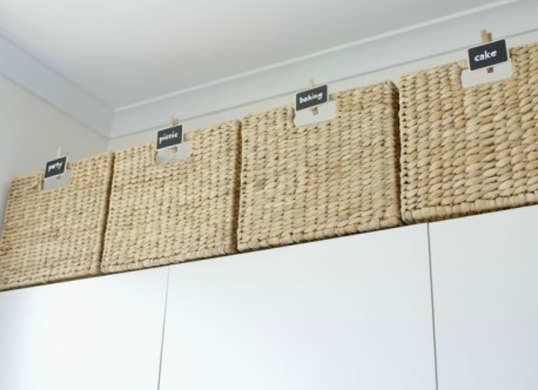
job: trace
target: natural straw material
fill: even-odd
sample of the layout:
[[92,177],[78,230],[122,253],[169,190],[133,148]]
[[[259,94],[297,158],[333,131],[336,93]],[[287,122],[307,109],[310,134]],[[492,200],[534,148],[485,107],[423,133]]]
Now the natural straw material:
[[240,153],[240,123],[236,121],[224,123],[214,128],[208,128],[185,134],[184,139],[191,144],[190,156],[182,160],[173,160],[163,164],[155,164],[155,145],[140,146],[116,153],[108,223],[102,267],[102,272],[114,272],[174,263],[186,260],[228,254],[236,251],[235,241]]
[[402,155],[401,164],[402,217],[407,222],[428,221],[505,208],[525,205],[538,202],[538,44],[512,49],[513,74],[510,79],[476,86],[464,89],[460,83],[462,71],[467,68],[466,60],[403,76],[400,87],[400,106]]
[[330,98],[338,105],[335,119],[298,128],[294,124],[294,107],[288,106],[273,109],[259,114],[246,116],[243,122],[241,188],[238,244],[239,250],[246,250],[312,240],[399,225],[398,161],[397,90],[393,84],[387,82],[364,88],[349,90],[333,94]]
[[46,190],[42,189],[43,173],[38,173],[14,178],[11,184],[5,218],[5,224],[0,247],[0,290],[98,274],[106,217],[108,197],[112,166],[112,154],[107,154],[69,163],[70,178],[67,184],[62,187]]

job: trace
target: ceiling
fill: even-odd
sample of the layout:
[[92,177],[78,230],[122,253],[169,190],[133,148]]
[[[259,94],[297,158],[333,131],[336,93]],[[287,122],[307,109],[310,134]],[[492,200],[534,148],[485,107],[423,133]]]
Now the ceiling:
[[116,109],[173,92],[192,88],[328,49],[332,47],[390,32],[492,3],[486,0],[459,0],[443,1],[421,0],[329,0],[322,1],[290,0],[211,0],[106,0],[52,0],[44,3],[40,0],[0,0],[0,34],[46,66],[78,85],[112,109]]

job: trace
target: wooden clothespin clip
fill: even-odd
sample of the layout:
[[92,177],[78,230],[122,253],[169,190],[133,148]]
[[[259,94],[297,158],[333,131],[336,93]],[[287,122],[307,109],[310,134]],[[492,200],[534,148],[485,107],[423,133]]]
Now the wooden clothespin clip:
[[[62,153],[62,149],[61,145],[57,147],[56,157],[59,158],[64,157],[64,155]],[[55,177],[57,178],[55,179],[59,180],[63,177],[60,175]],[[65,170],[67,170],[67,167],[65,167]],[[67,165],[67,160],[66,163]]]
[[[309,79],[308,86],[309,89],[311,89],[315,87],[315,84],[313,79]],[[313,115],[318,115],[319,111],[318,107],[314,107],[310,109]]]
[[157,131],[156,144],[155,143],[156,151],[155,156],[157,162],[161,161],[160,157],[166,157],[163,161],[174,157],[173,155],[177,153],[183,140],[183,136],[182,125],[180,125],[179,120],[171,114],[168,119],[168,125],[167,127]]
[[178,125],[179,123],[179,121],[174,115],[170,115],[168,119],[168,123],[170,127],[173,127]]
[[[484,29],[482,29],[481,32],[481,37],[482,43],[487,43],[492,42],[492,33]],[[493,73],[494,69],[493,67],[488,67],[487,69],[487,73]]]
[[183,126],[175,116],[170,115],[168,119],[168,125],[167,127],[157,131],[155,149],[155,162],[158,164],[165,163],[169,161],[182,159],[189,156],[190,147],[188,143],[183,143],[184,138],[183,133]]
[[[173,115],[169,115],[168,122],[169,127],[174,127],[179,125],[179,119]],[[171,149],[175,152],[177,152],[178,148],[177,146],[176,146]]]

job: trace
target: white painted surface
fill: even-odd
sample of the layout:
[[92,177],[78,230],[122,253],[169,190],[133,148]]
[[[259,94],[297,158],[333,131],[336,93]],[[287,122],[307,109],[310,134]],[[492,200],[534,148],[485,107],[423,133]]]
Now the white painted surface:
[[0,76],[0,231],[2,226],[3,216],[9,183],[12,177],[19,174],[24,174],[43,169],[46,160],[56,155],[57,148],[61,145],[64,151],[68,152],[71,160],[86,157],[106,151],[108,142],[106,138],[91,131],[87,128],[12,82]]
[[194,390],[227,389],[243,390],[262,389],[280,390],[317,389],[435,390],[431,307],[426,225],[408,227],[244,254],[206,261],[189,263],[171,267],[161,383],[161,390],[189,389]]
[[513,73],[513,64],[510,57],[507,62],[502,63],[498,64],[493,67],[494,71],[492,73],[488,73],[488,68],[484,68],[480,70],[476,71],[471,71],[468,69],[464,70],[461,74],[461,83],[463,88],[469,88],[478,85],[493,82],[497,82],[511,78]]
[[218,2],[204,0],[192,3],[167,0],[157,3],[147,0],[135,2],[120,1],[108,2],[104,8],[95,2],[83,1],[75,5],[65,0],[56,1],[45,9],[35,0],[25,1],[5,0],[0,8],[0,72],[89,126],[101,130],[113,120],[103,131],[116,137],[164,125],[170,112],[184,119],[190,119],[289,94],[304,88],[307,80],[312,78],[321,83],[330,83],[400,66],[406,67],[409,62],[426,59],[464,49],[479,40],[479,29],[485,27],[493,31],[495,37],[510,37],[537,30],[538,3],[534,1],[499,0],[492,2],[483,0],[440,2],[421,0],[401,1],[343,0],[313,4],[305,1],[241,2],[237,0]]
[[306,126],[308,125],[322,122],[332,120],[335,118],[337,111],[337,105],[335,101],[328,101],[327,103],[319,105],[315,107],[314,111],[310,109],[300,110],[295,112],[294,123],[296,127]]
[[[22,86],[63,112],[71,116],[86,126],[102,135],[108,136],[110,130],[113,114],[112,109],[83,89],[58,73],[40,62],[29,54],[0,35],[0,76],[3,75],[17,84]],[[0,15],[5,15],[1,12],[2,6],[0,3]],[[40,12],[33,12],[39,15]]]
[[[254,76],[245,80],[239,79],[232,82],[153,103],[116,113],[109,150],[114,150],[154,141],[156,129],[165,124],[170,114],[175,114],[184,125],[184,131],[188,131],[226,121],[243,118],[246,114],[259,112],[281,105],[294,104],[295,95],[291,92],[295,89],[303,89],[314,72],[329,72],[321,77],[315,77],[316,83],[329,82],[330,93],[342,90],[364,86],[391,79],[397,85],[402,74],[432,67],[465,58],[464,48],[447,53],[384,68],[384,57],[377,57],[378,62],[370,63],[368,57],[363,57],[359,48],[349,51],[349,56],[340,51],[326,58],[306,63],[303,69],[298,71],[277,69],[266,74]],[[390,52],[394,55],[412,54],[412,60],[428,52],[420,52],[428,43],[441,45],[450,40],[432,40],[431,36],[442,36],[459,30],[456,24],[441,30],[432,27],[428,32],[407,41],[395,38]],[[508,44],[512,46],[538,42],[538,31],[522,34],[507,39]],[[349,78],[344,77],[348,74],[356,75],[359,69],[367,63],[373,72]],[[476,20],[469,40],[481,38]],[[384,47],[378,42],[373,42],[367,47],[377,50],[380,56]],[[498,29],[502,25],[500,14],[496,23],[491,23]],[[285,91],[284,95],[270,98],[280,91]],[[524,19],[506,17],[510,20],[524,21]],[[536,12],[530,15],[538,14],[538,2],[535,2]],[[413,50],[399,50],[402,46]],[[538,20],[532,15],[532,24]],[[201,115],[190,118],[193,113]],[[495,72],[494,78],[501,73]]]
[[[184,120],[235,109],[240,106],[253,105],[260,101],[290,95],[286,103],[293,102],[292,93],[305,88],[309,79],[313,79],[318,83],[329,83],[336,89],[341,82],[355,77],[355,84],[363,85],[384,79],[398,80],[402,73],[465,58],[465,49],[480,41],[480,28],[486,28],[493,32],[494,38],[511,37],[538,29],[538,1],[521,1],[453,18],[398,31],[336,47],[307,57],[270,66],[251,72],[237,74],[233,77],[202,84],[190,89],[181,89],[170,85],[170,94],[147,100],[116,110],[111,131],[112,138],[163,125],[171,113]],[[384,7],[385,14],[397,18],[401,17],[397,7],[391,7],[390,2],[377,2]],[[269,50],[275,50],[279,42],[271,37],[259,44]],[[417,10],[409,1],[397,1],[413,13]],[[520,41],[518,37],[513,40],[515,44],[538,41],[535,34],[532,39]],[[361,17],[351,24],[355,28],[360,28],[362,17],[369,18],[361,12]],[[426,8],[449,4],[454,2],[430,2]],[[241,61],[249,61],[252,57],[247,52],[240,54]],[[319,9],[317,4],[307,6],[304,10]],[[295,2],[288,2],[285,7],[288,13]],[[337,8],[336,3],[326,1],[325,5]],[[385,17],[373,20],[382,26]],[[284,40],[287,44],[296,34],[292,34]],[[273,18],[267,18],[276,26],[281,27]],[[251,31],[254,24],[246,24]],[[315,24],[306,23],[309,29]],[[323,34],[331,33],[324,28]]]
[[184,89],[346,43],[431,20],[492,3],[487,0],[453,0],[449,2],[432,2],[428,0],[386,0],[382,2],[367,0],[336,0],[313,3],[307,0],[288,0],[257,1],[227,0],[223,1],[199,0],[191,2],[168,0],[156,2],[152,0],[117,0],[110,2],[56,0],[46,8],[37,0],[3,0],[0,9],[0,25],[5,36],[93,94],[115,107],[121,106],[180,89]]
[[109,390],[157,390],[166,282],[168,269],[161,268],[142,272],[136,272],[5,292],[0,293],[0,389],[7,390]]
[[430,226],[439,382],[439,390],[482,390],[529,390],[538,388],[538,364],[536,356],[538,349],[538,240],[538,206],[435,223]]

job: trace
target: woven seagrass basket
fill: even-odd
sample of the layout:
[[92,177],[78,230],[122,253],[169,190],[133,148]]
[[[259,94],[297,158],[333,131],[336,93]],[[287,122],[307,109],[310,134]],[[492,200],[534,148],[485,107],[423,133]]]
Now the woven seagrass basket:
[[398,180],[398,96],[396,87],[392,83],[386,82],[368,87],[344,91],[330,95],[332,101],[336,102],[337,114],[332,120],[295,128],[294,121],[295,110],[293,106],[285,106],[254,115],[244,117],[242,132],[242,159],[240,209],[238,232],[238,250],[246,250],[307,241],[394,226],[400,224]]
[[191,151],[188,158],[160,164],[155,163],[155,145],[140,146],[116,153],[108,222],[101,268],[103,272],[115,272],[168,264],[194,259],[227,254],[236,252],[235,235],[238,203],[240,151],[240,122],[234,121],[184,134],[184,141],[190,143]]
[[510,51],[513,65],[513,76],[509,79],[463,89],[461,82],[461,73],[467,66],[466,60],[403,76],[400,83],[401,169],[401,194],[402,216],[406,222],[430,221],[457,216],[525,205],[538,202],[538,44],[515,48]]
[[11,182],[0,249],[0,290],[98,274],[105,226],[112,166],[112,154],[106,154],[69,163],[70,179],[64,187],[42,190],[43,173],[39,173],[16,177]]

